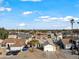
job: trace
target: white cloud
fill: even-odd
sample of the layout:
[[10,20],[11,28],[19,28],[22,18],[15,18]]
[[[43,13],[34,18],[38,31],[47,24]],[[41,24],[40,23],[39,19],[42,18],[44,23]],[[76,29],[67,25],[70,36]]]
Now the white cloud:
[[0,7],[0,11],[5,11],[5,8],[4,7]]
[[11,11],[13,9],[9,8],[5,8],[7,11]]
[[71,27],[65,27],[65,29],[71,29]]
[[24,2],[30,1],[33,2],[41,2],[43,0],[20,0]]
[[28,15],[34,13],[31,11],[26,11],[21,14],[25,15]]
[[52,24],[51,27],[55,27],[56,29],[56,27],[61,28],[66,27],[66,25],[60,24]]
[[38,18],[46,19],[50,17],[51,16],[42,16]]
[[27,24],[23,23],[21,23],[17,26],[25,26]]
[[68,16],[64,17],[65,22],[66,21],[70,21],[71,19],[78,20],[79,18],[77,17],[71,16]]
[[0,11],[11,11],[13,9],[11,8],[7,8],[9,7],[5,8],[7,7],[0,7]]
[[55,24],[57,25],[51,25],[54,27],[59,27],[59,25]]
[[34,20],[37,21],[39,21],[50,22],[54,20],[66,21],[70,21],[71,19],[78,20],[79,20],[79,18],[78,17],[70,16],[61,17],[57,17],[45,16],[39,16],[41,17],[37,17],[39,18]]

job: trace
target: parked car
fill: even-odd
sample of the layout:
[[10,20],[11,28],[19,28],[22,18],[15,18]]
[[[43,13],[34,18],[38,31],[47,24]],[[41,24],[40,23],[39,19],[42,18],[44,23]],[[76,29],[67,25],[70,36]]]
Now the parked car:
[[65,47],[65,49],[69,49],[68,50],[71,48],[71,44],[66,44]]
[[21,51],[18,50],[16,51],[9,51],[5,54],[8,55],[16,55]]
[[72,54],[78,54],[79,56],[79,39],[75,39],[77,40],[73,40],[71,43],[71,45],[70,49],[72,52]]
[[22,50],[23,51],[24,51],[28,50],[28,46],[26,45],[25,45]]

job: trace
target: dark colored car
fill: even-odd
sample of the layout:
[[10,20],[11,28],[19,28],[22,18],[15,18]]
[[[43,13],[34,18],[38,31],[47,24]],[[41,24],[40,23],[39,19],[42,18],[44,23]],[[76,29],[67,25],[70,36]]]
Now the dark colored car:
[[28,50],[28,46],[26,45],[25,45],[22,50],[23,51],[27,51]]
[[5,54],[7,55],[16,55],[21,51],[17,50],[19,51],[10,51]]

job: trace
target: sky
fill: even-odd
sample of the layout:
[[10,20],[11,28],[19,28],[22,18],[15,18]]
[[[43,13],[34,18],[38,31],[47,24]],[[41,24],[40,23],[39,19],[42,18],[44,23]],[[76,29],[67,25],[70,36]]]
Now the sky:
[[0,27],[3,27],[7,29],[71,29],[71,25],[70,20],[73,19],[74,19],[74,29],[75,29],[79,28],[79,24],[76,22],[79,22],[79,0],[0,0]]

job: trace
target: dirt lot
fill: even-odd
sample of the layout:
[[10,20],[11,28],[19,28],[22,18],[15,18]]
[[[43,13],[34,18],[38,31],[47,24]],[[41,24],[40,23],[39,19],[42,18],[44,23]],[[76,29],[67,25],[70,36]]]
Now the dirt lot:
[[0,59],[78,59],[78,55],[71,55],[71,52],[68,50],[63,50],[55,52],[44,52],[40,50],[36,49],[35,50],[34,52],[30,52],[28,51],[19,53],[17,56],[12,56],[14,55],[8,56],[3,56],[1,57],[0,55]]

